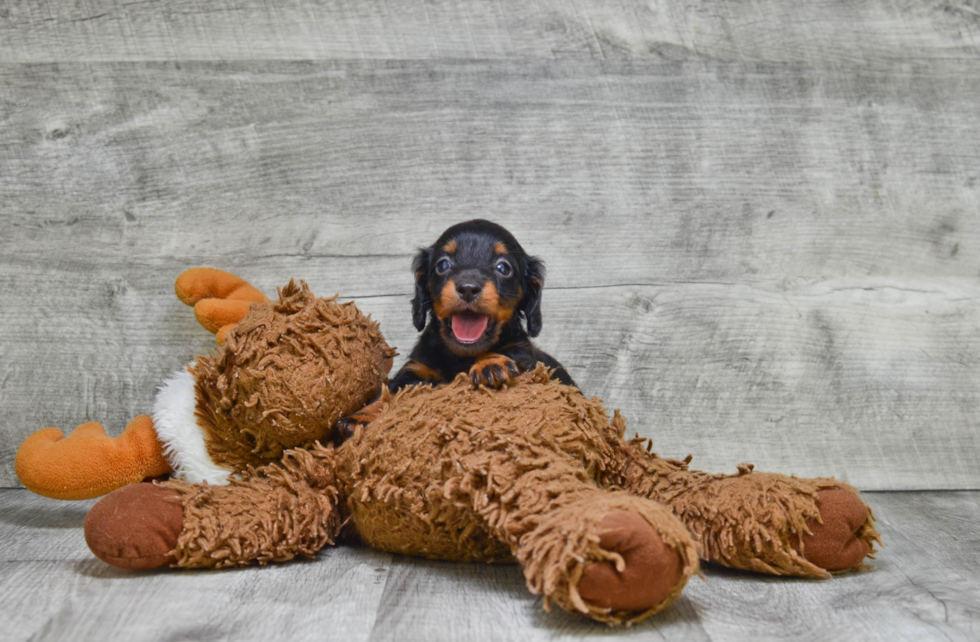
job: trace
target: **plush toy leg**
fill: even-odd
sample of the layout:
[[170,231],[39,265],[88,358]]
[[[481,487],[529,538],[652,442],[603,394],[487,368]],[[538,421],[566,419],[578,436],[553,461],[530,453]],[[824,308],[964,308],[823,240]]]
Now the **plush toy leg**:
[[263,303],[268,301],[267,297],[260,291],[241,278],[227,272],[211,268],[192,268],[179,275],[175,283],[175,290],[179,299],[186,304],[194,307],[195,316],[201,325],[216,335],[218,343],[223,345],[226,332],[237,324],[247,314],[252,303]]
[[[253,470],[246,479],[233,481],[227,486],[195,485],[180,481],[171,481],[155,486],[143,484],[118,490],[98,502],[87,516],[85,524],[86,538],[94,554],[107,563],[123,568],[146,568],[168,564],[188,568],[213,568],[288,560],[298,555],[313,556],[322,547],[333,542],[342,524],[337,505],[338,493],[334,476],[333,449],[315,446],[308,450],[299,449],[286,452],[281,462]],[[176,505],[180,512],[177,529],[173,528],[175,511],[160,515],[160,504]],[[149,497],[153,500],[145,503],[141,497]]]
[[546,610],[552,601],[565,609],[614,625],[638,621],[663,609],[678,597],[691,574],[698,570],[697,550],[684,525],[663,505],[622,492],[605,491],[579,478],[574,470],[553,462],[546,470],[531,469],[514,483],[512,491],[502,496],[480,493],[488,502],[477,508],[501,539],[510,543],[515,557],[523,565],[528,587],[532,593],[544,595]]
[[18,449],[15,461],[15,471],[24,486],[38,494],[57,499],[75,500],[99,497],[117,488],[170,472],[171,467],[165,456],[151,419],[148,415],[142,415],[132,420],[122,434],[116,438],[109,438],[100,424],[94,423],[83,424],[74,430],[67,439],[58,428],[45,428],[29,436]]
[[735,476],[714,478],[692,487],[669,502],[694,535],[703,558],[731,567],[773,574],[812,577],[829,577],[830,572],[860,568],[865,557],[872,554],[872,543],[879,537],[871,524],[871,512],[854,491],[831,479],[802,479],[768,473],[745,473]]
[[629,443],[627,463],[621,476],[610,481],[640,495],[660,501],[672,508],[694,536],[701,558],[731,567],[771,574],[829,578],[830,572],[863,568],[863,560],[874,555],[873,543],[879,539],[871,512],[854,489],[831,478],[803,479],[777,474],[753,472],[751,464],[740,466],[737,475],[716,475],[688,470],[685,462],[662,459],[644,449],[635,441]]

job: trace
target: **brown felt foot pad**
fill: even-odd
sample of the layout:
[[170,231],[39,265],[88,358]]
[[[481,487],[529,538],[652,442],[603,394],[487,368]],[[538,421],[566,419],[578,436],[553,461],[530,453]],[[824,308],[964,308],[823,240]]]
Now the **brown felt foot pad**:
[[106,563],[121,568],[133,570],[149,569],[167,565],[175,561],[171,553],[176,546],[183,524],[183,510],[178,492],[149,483],[140,483],[126,486],[112,492],[104,497],[91,508],[85,518],[84,529],[86,541],[93,554]]
[[600,538],[600,546],[607,551],[619,553],[626,565],[620,572],[613,561],[594,562],[584,567],[578,590],[582,598],[593,605],[620,611],[639,611],[649,609],[663,601],[683,577],[684,563],[679,553],[665,544],[655,528],[640,516],[626,511],[616,511],[608,515],[597,525],[596,532]]
[[829,571],[838,571],[859,567],[870,550],[870,543],[858,536],[868,517],[868,508],[855,493],[842,487],[836,487],[819,491],[817,502],[822,521],[810,520],[806,523],[811,532],[803,538],[803,549],[805,558],[814,564]]

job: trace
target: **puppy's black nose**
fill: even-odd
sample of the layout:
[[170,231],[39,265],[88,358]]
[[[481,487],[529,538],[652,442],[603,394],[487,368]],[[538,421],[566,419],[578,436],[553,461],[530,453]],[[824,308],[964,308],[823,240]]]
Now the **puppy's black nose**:
[[462,280],[456,283],[456,290],[460,298],[467,303],[471,303],[478,298],[482,291],[482,286],[474,281],[468,280]]

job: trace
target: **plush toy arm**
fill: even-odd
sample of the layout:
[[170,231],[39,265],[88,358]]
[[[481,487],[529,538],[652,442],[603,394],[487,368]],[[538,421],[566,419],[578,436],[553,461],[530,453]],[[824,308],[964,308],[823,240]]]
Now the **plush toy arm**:
[[129,569],[145,569],[168,565],[189,568],[213,568],[288,560],[298,555],[312,556],[325,545],[332,544],[342,525],[338,504],[338,486],[334,474],[334,449],[317,446],[287,451],[280,462],[252,470],[245,480],[235,480],[227,486],[195,485],[180,481],[127,486],[108,495],[93,506],[85,520],[85,539],[95,556],[114,566]]
[[260,291],[241,278],[227,272],[212,268],[202,267],[187,270],[179,275],[175,283],[175,290],[179,299],[186,304],[194,307],[195,316],[201,325],[216,335],[217,342],[223,345],[225,333],[240,321],[248,312],[252,303],[264,303],[269,299]]
[[142,414],[130,422],[124,432],[117,438],[108,438],[102,426],[96,423],[83,424],[74,430],[67,439],[58,428],[46,428],[33,433],[19,447],[15,460],[15,471],[21,482],[32,492],[56,499],[75,500],[99,497],[119,487],[170,472],[172,468],[163,453],[163,447],[158,440],[151,417]]

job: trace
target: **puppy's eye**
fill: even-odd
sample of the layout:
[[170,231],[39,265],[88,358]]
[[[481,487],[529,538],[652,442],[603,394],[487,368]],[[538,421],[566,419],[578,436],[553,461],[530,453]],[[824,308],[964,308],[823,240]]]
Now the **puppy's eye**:
[[506,260],[501,260],[496,263],[495,268],[496,272],[505,278],[511,276],[513,270],[511,266]]
[[437,275],[444,275],[450,271],[451,267],[451,263],[448,258],[443,258],[436,264],[435,268]]

